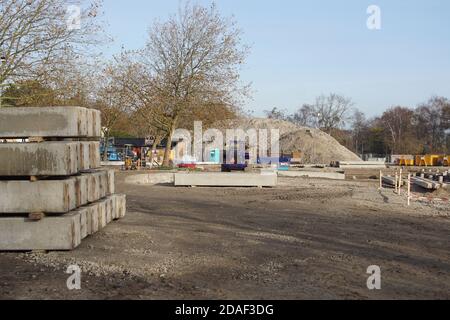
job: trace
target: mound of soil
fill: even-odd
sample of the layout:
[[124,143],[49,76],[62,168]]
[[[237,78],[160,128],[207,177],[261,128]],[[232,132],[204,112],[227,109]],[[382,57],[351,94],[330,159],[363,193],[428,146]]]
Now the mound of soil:
[[224,128],[235,129],[239,128],[245,130],[252,129],[279,129],[280,133],[280,151],[284,154],[289,154],[293,152],[302,152],[302,162],[305,164],[328,164],[333,161],[360,161],[361,159],[355,154],[343,146],[334,138],[321,130],[313,128],[301,127],[287,121],[270,119],[254,118],[243,118],[220,123],[219,127]]

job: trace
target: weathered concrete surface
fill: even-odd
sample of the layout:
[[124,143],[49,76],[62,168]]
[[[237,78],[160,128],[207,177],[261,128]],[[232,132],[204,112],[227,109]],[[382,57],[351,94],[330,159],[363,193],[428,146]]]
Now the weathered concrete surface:
[[28,181],[0,181],[0,215],[7,213],[30,213],[34,212],[55,213],[66,213],[77,208],[110,195],[114,193],[114,170],[102,170],[95,172],[82,174],[82,175],[60,180],[42,180],[34,182]]
[[78,159],[79,147],[79,142],[45,142],[43,143],[12,143],[0,144],[0,176],[59,176],[72,175],[78,173],[79,169]]
[[279,171],[277,176],[284,177],[298,177],[319,178],[326,179],[339,180],[345,180],[345,174],[336,172],[311,171]]
[[66,213],[78,207],[78,195],[76,189],[76,178],[62,180],[50,180],[33,182],[27,181],[0,181],[0,215],[7,213],[31,213],[35,212],[56,213]]
[[101,198],[103,198],[114,193],[114,176],[112,172],[106,171],[101,171],[84,174],[81,176],[87,177],[88,181],[88,202],[91,203],[96,201]]
[[377,161],[340,161],[339,164],[339,168],[346,169],[383,169],[387,167],[385,163]]
[[411,179],[412,183],[421,187],[425,189],[434,190],[436,190],[440,188],[441,186],[441,184],[432,180],[418,177],[412,177]]
[[222,187],[275,187],[277,184],[277,175],[274,173],[257,174],[241,173],[175,173],[175,186],[199,186]]
[[96,138],[101,137],[100,111],[78,107],[42,107],[38,108],[0,108],[0,138],[7,138],[49,137],[69,138],[72,137],[89,137]]
[[88,119],[87,124],[88,122],[87,129],[87,136],[90,137],[100,137],[101,135],[101,113],[99,110],[93,109],[87,109],[87,113]]
[[90,141],[88,142],[79,142],[79,170],[84,171],[98,168],[101,166],[100,161],[100,143],[95,141]]
[[126,176],[125,183],[130,184],[154,185],[163,184],[174,184],[174,173],[156,173],[142,174],[138,174],[130,176]]
[[80,244],[82,239],[97,232],[106,226],[110,222],[124,217],[126,212],[126,199],[125,195],[113,195],[89,205],[83,207],[61,216],[56,216],[46,217],[39,221],[32,221],[27,218],[19,217],[6,217],[0,218],[0,251],[17,251],[40,250],[73,250]]
[[113,204],[114,210],[113,215],[113,219],[115,220],[123,218],[126,216],[126,195],[124,194],[114,194],[112,197],[114,202]]
[[36,250],[74,250],[81,242],[81,213],[78,211],[59,217],[51,217],[45,218],[39,221],[31,221],[26,218],[1,218],[0,223],[0,251],[13,251]]
[[99,142],[79,142],[59,141],[57,142],[27,143],[12,143],[0,144],[0,172],[0,176],[61,176],[77,174],[79,172],[100,168],[100,159]]

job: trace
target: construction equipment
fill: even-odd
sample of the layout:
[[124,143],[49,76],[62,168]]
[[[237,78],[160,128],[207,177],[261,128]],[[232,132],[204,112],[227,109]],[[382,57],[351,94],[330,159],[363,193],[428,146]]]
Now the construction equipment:
[[415,165],[418,166],[439,166],[439,160],[442,159],[442,156],[433,154],[427,154],[427,155],[420,156],[422,155],[417,155],[415,158]]
[[403,166],[414,166],[415,162],[415,160],[411,158],[411,159],[402,158],[400,159],[399,160],[398,165]]

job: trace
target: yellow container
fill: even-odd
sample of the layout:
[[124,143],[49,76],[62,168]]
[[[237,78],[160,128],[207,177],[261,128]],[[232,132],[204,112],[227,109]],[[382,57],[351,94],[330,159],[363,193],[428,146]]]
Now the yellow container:
[[415,158],[415,165],[418,166],[423,166],[427,165],[425,163],[425,157],[420,155],[416,155]]
[[406,159],[402,158],[400,159],[399,160],[399,165],[402,166],[414,166],[415,161],[413,160],[415,159]]
[[415,158],[415,165],[418,166],[439,166],[442,162],[443,164],[443,160],[442,156],[438,155],[428,154],[427,155],[421,156],[422,155],[417,155]]

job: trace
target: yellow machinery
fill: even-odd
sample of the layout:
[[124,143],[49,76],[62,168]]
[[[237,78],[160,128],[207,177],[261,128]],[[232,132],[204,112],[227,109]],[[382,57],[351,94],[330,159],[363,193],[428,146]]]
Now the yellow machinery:
[[399,165],[402,166],[414,166],[415,162],[415,160],[413,159],[408,159],[402,158],[400,159],[399,160]]
[[441,165],[448,166],[449,164],[449,156],[445,156],[432,154],[427,154],[429,155],[417,155],[415,158],[415,165],[418,166],[443,166]]

